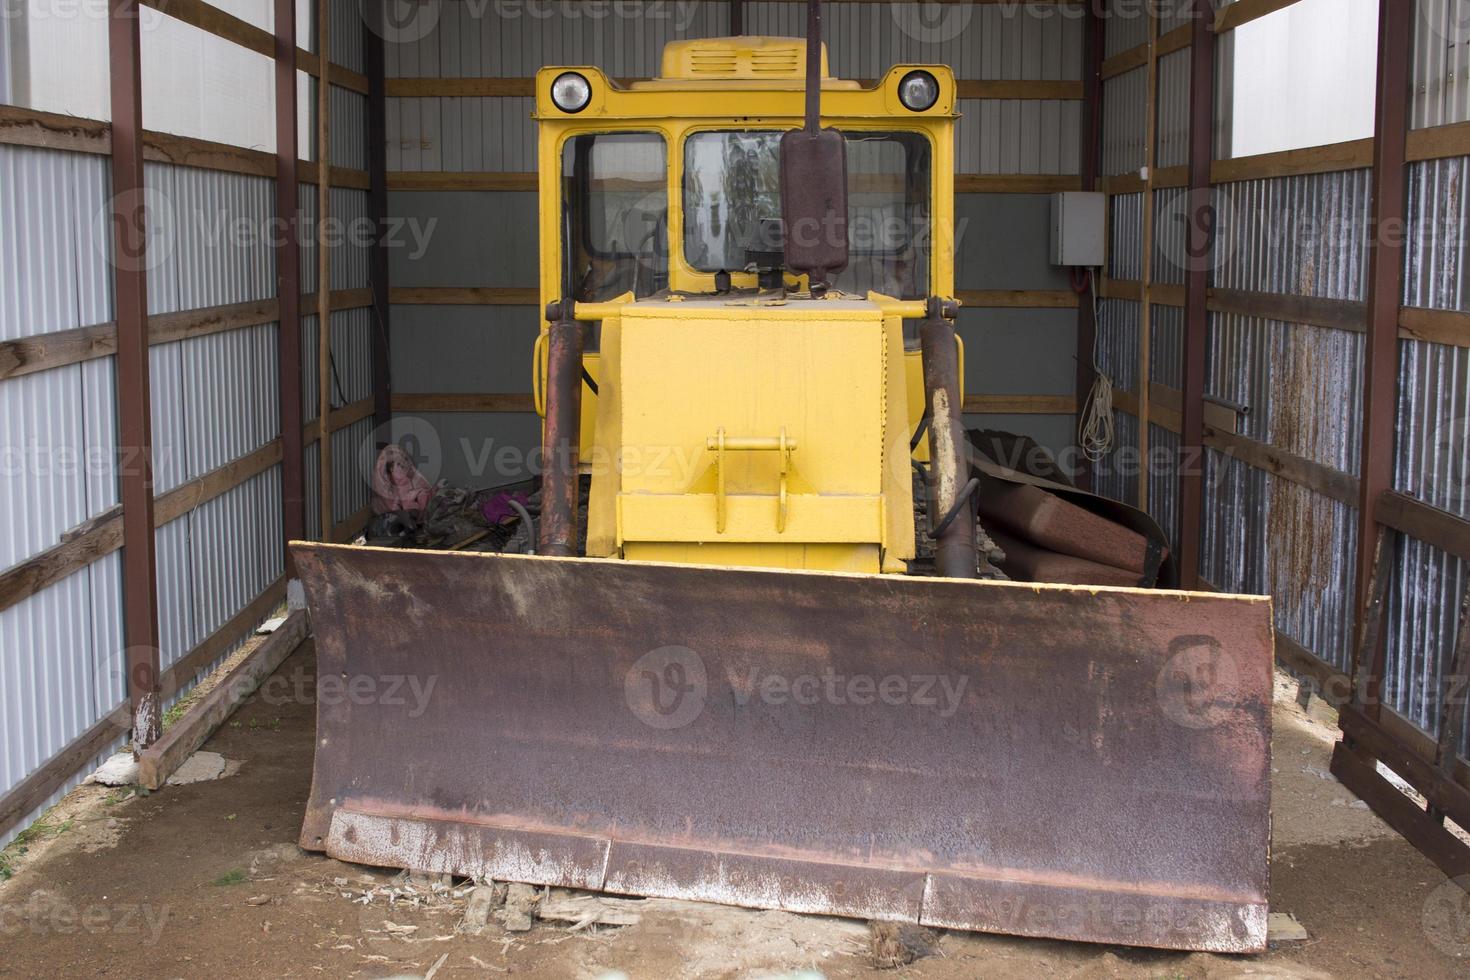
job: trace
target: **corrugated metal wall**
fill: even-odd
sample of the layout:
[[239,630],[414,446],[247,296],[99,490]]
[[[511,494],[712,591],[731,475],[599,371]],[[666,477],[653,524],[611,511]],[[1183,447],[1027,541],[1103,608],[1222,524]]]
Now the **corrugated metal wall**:
[[[432,21],[417,24],[410,39],[385,46],[388,77],[531,77],[543,64],[595,65],[617,78],[655,76],[666,40],[726,35],[730,14],[726,3],[588,7],[577,3],[499,7],[449,3],[435,6]],[[947,63],[960,79],[1079,80],[1082,66],[1082,18],[1020,5],[836,3],[825,7],[825,31],[832,71],[843,78],[874,79],[899,62]],[[391,193],[390,214],[437,222],[428,253],[413,261],[402,248],[391,251],[393,286],[536,286],[537,244],[534,236],[535,194],[527,192],[410,192]],[[540,323],[533,307],[394,306],[392,353],[396,392],[525,392],[529,387],[530,347]],[[388,171],[534,173],[536,166],[531,98],[388,98]],[[1079,167],[1080,101],[963,99],[957,145],[957,169],[964,174],[1077,174]],[[1067,289],[1066,276],[1048,264],[1046,194],[960,194],[957,281],[958,289]],[[973,393],[1007,393],[1020,383],[1034,386],[1014,393],[1072,395],[1071,364],[1051,363],[1047,353],[1074,347],[1076,314],[1069,310],[964,310],[959,327],[974,355],[966,389]],[[433,414],[428,417],[440,431],[446,478],[476,485],[523,478],[524,471],[485,470],[485,453],[464,448],[512,446],[522,455],[540,440],[535,416]],[[755,2],[743,6],[746,34],[803,36],[805,12],[801,3]],[[1025,431],[1056,451],[1072,445],[1070,416],[975,416],[972,423]],[[445,348],[478,354],[462,364],[445,365]]]
[[[114,552],[0,612],[0,795],[11,789],[127,699],[119,552]],[[0,381],[0,571],[55,547],[66,532],[118,505],[115,359],[106,357]],[[109,169],[106,157],[0,145],[0,341],[108,322],[113,317],[109,227]],[[272,179],[151,163],[144,168],[151,217],[148,280],[150,314],[172,313],[275,297],[276,275],[269,234],[276,204]],[[150,352],[155,492],[164,493],[264,446],[279,436],[277,325],[270,323],[155,345]],[[283,574],[280,467],[275,466],[156,530],[161,662],[167,669],[250,604]],[[371,395],[371,311],[359,309],[333,314],[334,361],[346,402]],[[354,93],[333,89],[333,163],[359,169],[366,166],[366,99]],[[335,434],[337,519],[345,519],[367,503],[355,445],[370,438],[371,419]],[[361,20],[356,2],[335,0],[333,53],[346,67],[362,70]],[[368,286],[368,249],[350,241],[334,249],[333,287],[351,289]],[[333,217],[347,222],[367,216],[365,191],[333,189]],[[315,330],[305,341],[308,418],[315,415]],[[304,292],[315,289],[315,248],[303,251]],[[315,211],[315,188],[302,186],[302,204],[309,215]]]

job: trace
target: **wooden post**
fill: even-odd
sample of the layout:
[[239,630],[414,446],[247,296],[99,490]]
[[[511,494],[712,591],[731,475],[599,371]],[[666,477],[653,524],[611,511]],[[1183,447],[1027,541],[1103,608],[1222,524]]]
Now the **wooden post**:
[[372,370],[375,425],[381,426],[389,422],[391,414],[389,267],[385,226],[387,215],[385,78],[384,41],[379,29],[374,29],[382,15],[383,0],[372,0],[364,4],[363,19],[365,62],[369,85],[367,125],[369,184],[369,213],[375,224],[376,239],[372,247],[370,285],[372,292]]
[[[274,0],[275,17],[276,165],[276,212],[279,225],[274,246],[277,269],[279,401],[282,453],[282,525],[286,542],[305,538],[305,525],[302,422],[303,408],[300,307],[301,281],[300,273],[297,108],[297,88],[295,0]],[[284,552],[287,575],[294,574],[290,553]]]
[[1177,543],[1182,588],[1197,589],[1199,581],[1205,456],[1203,422],[1208,319],[1207,297],[1215,225],[1212,210],[1210,172],[1213,155],[1216,38],[1213,32],[1213,17],[1206,6],[1196,10],[1191,29],[1191,80],[1190,87],[1188,225],[1186,233],[1186,300],[1182,354],[1181,432],[1179,462],[1179,495],[1180,537]]
[[114,0],[109,11],[112,200],[110,220],[113,236],[112,262],[117,338],[116,363],[120,485],[123,519],[122,583],[124,608],[124,639],[127,646],[128,682],[135,749],[148,747],[162,734],[159,695],[160,662],[151,437],[147,282],[148,221],[143,164],[140,25],[137,0]]
[[[1377,94],[1370,229],[1373,236],[1369,256],[1363,404],[1362,463],[1359,504],[1357,578],[1358,639],[1361,644],[1369,605],[1377,530],[1375,509],[1382,494],[1392,488],[1397,410],[1397,379],[1399,364],[1398,316],[1403,293],[1404,244],[1407,196],[1405,165],[1414,17],[1413,0],[1383,0],[1380,7]],[[1361,688],[1372,696],[1367,709],[1377,717],[1378,686],[1383,673],[1386,643],[1380,639],[1367,662],[1371,665]]]
[[331,257],[328,245],[327,223],[330,215],[330,65],[330,0],[317,0],[317,51],[319,63],[317,98],[317,218],[316,237],[318,252],[316,303],[318,323],[318,432],[320,540],[332,541],[333,518],[331,441],[329,424],[331,409]]
[[1157,48],[1158,26],[1156,4],[1147,4],[1148,31],[1146,75],[1145,148],[1145,175],[1142,203],[1142,250],[1140,296],[1138,391],[1138,508],[1148,512],[1150,434],[1149,429],[1151,393],[1151,292],[1153,279],[1154,215],[1154,186],[1157,134]]

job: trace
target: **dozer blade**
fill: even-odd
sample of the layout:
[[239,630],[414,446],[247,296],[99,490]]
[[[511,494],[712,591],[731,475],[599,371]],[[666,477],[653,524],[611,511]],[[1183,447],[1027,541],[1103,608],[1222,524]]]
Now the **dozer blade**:
[[293,544],[316,635],[321,684],[315,775],[301,843],[346,861],[549,885],[1054,938],[1209,951],[1255,951],[1265,948],[1269,819],[1268,785],[1273,637],[1268,599],[1194,594]]

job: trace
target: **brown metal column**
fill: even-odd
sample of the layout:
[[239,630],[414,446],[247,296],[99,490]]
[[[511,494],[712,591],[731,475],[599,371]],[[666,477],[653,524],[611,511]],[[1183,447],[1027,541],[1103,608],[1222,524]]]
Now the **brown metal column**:
[[325,0],[316,0],[316,51],[319,67],[316,95],[317,126],[316,133],[317,195],[316,219],[317,273],[316,308],[318,323],[318,455],[320,540],[333,541],[333,469],[330,421],[332,405],[331,340],[331,268],[332,250],[329,245],[328,223],[331,217],[330,70],[330,4]]
[[743,0],[729,0],[729,35],[738,37],[744,33],[743,12]]
[[1179,466],[1180,536],[1178,544],[1182,588],[1197,589],[1200,575],[1200,562],[1204,456],[1203,439],[1203,414],[1208,326],[1207,296],[1215,225],[1211,194],[1210,170],[1213,157],[1213,112],[1215,92],[1215,38],[1212,15],[1206,6],[1196,10],[1192,27],[1189,150],[1190,181],[1186,249],[1186,290],[1182,374],[1181,432]]
[[[1414,15],[1412,0],[1382,0],[1380,8],[1377,97],[1370,229],[1372,233],[1367,286],[1367,322],[1363,398],[1364,407],[1361,486],[1359,502],[1357,584],[1358,634],[1363,632],[1377,533],[1375,506],[1382,493],[1392,485],[1397,408],[1398,320],[1403,288],[1404,242],[1407,195],[1405,165]],[[1378,688],[1383,669],[1384,645],[1380,642],[1366,660],[1372,665],[1360,690],[1367,696],[1369,714],[1378,716]]]
[[119,474],[123,519],[123,577],[124,629],[135,749],[149,746],[162,734],[159,695],[159,638],[153,496],[147,289],[147,222],[143,163],[140,35],[137,0],[115,0],[109,11],[112,199],[110,221],[113,232],[113,276],[117,333],[116,367],[119,428]]
[[[1083,100],[1080,145],[1080,186],[1083,191],[1095,191],[1098,177],[1102,111],[1100,73],[1103,48],[1103,21],[1097,9],[1102,0],[1092,0],[1086,8],[1084,36]],[[1081,430],[1088,395],[1096,379],[1093,362],[1095,349],[1096,323],[1090,295],[1085,294],[1080,298],[1077,322],[1076,391],[1076,416],[1074,420],[1074,439]],[[1079,452],[1077,456],[1077,472],[1074,478],[1080,487],[1091,487],[1091,462]],[[1101,285],[1095,278],[1090,287],[1095,291]]]
[[369,0],[364,6],[364,31],[365,65],[369,83],[367,127],[369,182],[369,213],[378,230],[371,257],[370,284],[373,298],[372,367],[375,424],[381,426],[391,419],[391,407],[389,275],[385,225],[387,214],[386,159],[385,75],[383,36],[374,27],[381,23],[383,0]]
[[[279,405],[282,453],[282,515],[285,541],[305,538],[303,451],[303,388],[300,311],[301,292],[299,222],[295,0],[274,0],[275,22],[276,156],[276,212],[278,223],[274,250],[277,268]],[[294,567],[288,548],[285,553],[287,575],[294,575]]]
[[538,546],[539,554],[563,557],[575,555],[578,543],[577,521],[579,494],[578,470],[583,362],[583,326],[575,320],[572,300],[564,300],[547,310],[549,327],[543,445],[541,523]]

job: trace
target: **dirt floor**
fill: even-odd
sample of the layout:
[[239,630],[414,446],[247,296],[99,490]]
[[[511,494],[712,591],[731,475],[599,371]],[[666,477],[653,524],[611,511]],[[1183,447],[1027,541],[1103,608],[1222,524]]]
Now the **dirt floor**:
[[[494,920],[478,935],[457,934],[470,889],[450,883],[401,877],[300,852],[293,846],[310,780],[314,710],[307,697],[253,697],[205,747],[241,764],[232,776],[141,796],[95,786],[82,787],[27,836],[26,853],[11,858],[14,877],[0,884],[0,976],[110,975],[168,977],[225,976],[499,976],[593,978],[738,977],[832,978],[876,975],[933,978],[1034,976],[1175,978],[1377,976],[1445,977],[1470,975],[1470,902],[1442,874],[1367,811],[1326,772],[1335,729],[1318,701],[1309,716],[1293,704],[1294,685],[1279,679],[1274,744],[1272,910],[1294,914],[1311,938],[1253,957],[1172,954],[1123,948],[952,933],[939,934],[932,954],[890,971],[876,968],[867,925],[842,920],[675,902],[615,903],[613,915],[638,919],[623,926],[540,921],[528,932],[508,932]],[[308,642],[278,672],[291,690],[311,691],[312,651]],[[572,896],[571,908],[599,900]]]

